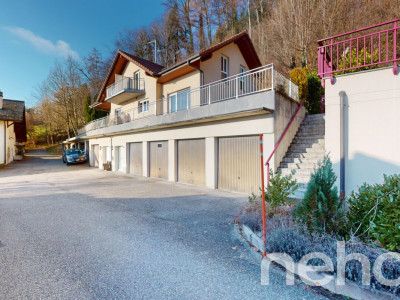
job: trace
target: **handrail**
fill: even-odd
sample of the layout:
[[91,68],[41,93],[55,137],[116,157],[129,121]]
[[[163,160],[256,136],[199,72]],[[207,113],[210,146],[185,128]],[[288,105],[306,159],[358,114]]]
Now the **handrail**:
[[[268,175],[269,173],[269,162],[277,149],[281,142],[297,115],[303,105],[303,103],[301,102],[295,113],[292,117],[284,132],[283,133],[280,138],[272,152],[268,158],[265,164],[268,168]],[[267,181],[269,184],[269,175]],[[268,189],[268,185],[267,183],[267,187]]]
[[[275,152],[279,146],[282,140],[286,134],[296,117],[300,110],[303,105],[303,103],[301,102],[284,131],[279,140],[275,146],[272,152],[268,158],[265,164],[267,167],[267,191],[269,187],[270,175],[269,162],[273,156]],[[266,221],[265,200],[264,178],[264,168],[262,163],[262,170],[261,168],[262,178],[262,201],[263,223],[263,255],[265,258],[266,254],[265,250],[266,248]],[[263,156],[262,135],[260,135],[260,145],[261,159],[263,159]]]
[[322,42],[336,38],[355,33],[373,28],[385,25],[396,22],[396,21],[400,21],[400,18],[396,19],[388,21],[378,24],[370,26],[355,30],[340,34],[330,37],[318,40],[318,44],[322,46]]
[[186,100],[186,107],[177,107],[171,111],[170,98],[163,98],[154,100],[146,98],[142,101],[147,100],[145,111],[140,111],[138,106],[127,108],[121,107],[120,115],[113,117],[110,115],[106,117],[92,121],[79,129],[79,134],[97,129],[114,125],[130,122],[135,120],[154,116],[174,113],[180,110],[187,110],[206,105],[211,105],[218,102],[242,97],[270,90],[282,89],[293,99],[298,100],[298,87],[289,79],[276,70],[273,64],[269,64],[249,71],[231,76],[226,79],[220,80],[191,89]]
[[[318,41],[318,75],[321,79],[329,77],[333,85],[334,80],[333,75],[337,73],[351,71],[358,69],[371,68],[393,64],[393,72],[396,76],[398,68],[397,64],[400,60],[397,49],[398,45],[398,40],[397,36],[400,29],[400,18],[389,21],[330,37]],[[321,82],[324,87],[325,82],[323,79]],[[382,27],[383,25],[393,25],[391,26]],[[376,31],[371,33],[371,29]]]

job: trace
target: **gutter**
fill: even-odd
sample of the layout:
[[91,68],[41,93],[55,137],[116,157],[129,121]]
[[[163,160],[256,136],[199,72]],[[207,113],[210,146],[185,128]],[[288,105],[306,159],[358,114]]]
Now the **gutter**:
[[189,65],[189,62],[192,61],[197,58],[200,58],[200,53],[196,53],[198,54],[195,54],[185,60],[184,60],[177,64],[175,64],[165,69],[158,73],[159,76],[165,75],[166,74],[181,66],[186,64]]
[[192,67],[196,69],[201,73],[201,77],[200,86],[204,85],[204,71],[196,66],[192,65],[189,59],[187,61],[188,66]]

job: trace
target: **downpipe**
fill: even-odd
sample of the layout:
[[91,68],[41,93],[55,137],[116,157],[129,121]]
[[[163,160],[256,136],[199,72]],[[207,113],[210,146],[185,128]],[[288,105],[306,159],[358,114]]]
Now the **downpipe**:
[[346,133],[345,108],[346,93],[344,91],[340,91],[339,93],[340,99],[340,198],[343,199],[345,198],[345,157],[346,141],[345,137]]

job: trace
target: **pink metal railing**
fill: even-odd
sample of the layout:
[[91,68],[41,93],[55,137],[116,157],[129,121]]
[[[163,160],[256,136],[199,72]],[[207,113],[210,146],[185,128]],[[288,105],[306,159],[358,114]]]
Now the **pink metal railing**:
[[318,41],[318,74],[320,78],[331,77],[331,83],[333,83],[333,75],[340,72],[353,71],[357,69],[367,69],[386,64],[393,63],[393,72],[397,75],[397,63],[400,59],[399,39],[400,27],[400,19],[397,19],[352,31],[327,38]]

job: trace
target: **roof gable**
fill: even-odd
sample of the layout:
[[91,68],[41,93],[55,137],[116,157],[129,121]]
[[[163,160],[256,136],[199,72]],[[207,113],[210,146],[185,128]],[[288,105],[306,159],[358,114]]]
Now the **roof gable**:
[[[197,68],[188,66],[190,61],[199,58],[204,61],[210,58],[214,52],[226,46],[231,43],[235,43],[238,47],[250,70],[261,66],[261,62],[246,30],[219,43],[192,54],[168,67],[165,67],[150,61],[128,53],[118,50],[115,57],[108,74],[104,82],[98,97],[97,102],[104,102],[106,95],[106,88],[115,82],[115,74],[120,74],[128,62],[132,62],[145,71],[147,75],[160,78],[158,82],[166,82],[171,78],[175,78],[187,73],[195,70]],[[184,72],[178,72],[175,77],[172,73],[182,67],[188,69]],[[102,105],[101,109],[109,109],[110,104],[106,106]],[[165,76],[169,77],[163,80],[161,80]],[[98,104],[96,107],[101,108]]]
[[0,111],[0,120],[7,121],[16,121],[20,122],[24,120],[25,106],[25,102],[16,100],[4,99],[3,102],[3,107]]

